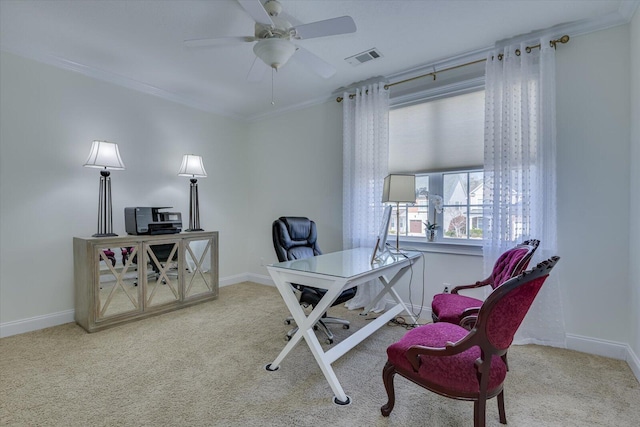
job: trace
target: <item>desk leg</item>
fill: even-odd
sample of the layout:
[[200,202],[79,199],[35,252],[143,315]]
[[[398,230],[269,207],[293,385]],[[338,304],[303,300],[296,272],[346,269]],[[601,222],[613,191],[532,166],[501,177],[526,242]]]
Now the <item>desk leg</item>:
[[305,330],[311,330],[312,332],[309,336],[312,340],[317,338],[313,332],[313,327],[322,316],[328,309],[332,302],[336,300],[340,292],[339,287],[334,287],[326,293],[309,315],[307,317],[295,295],[290,282],[285,281],[281,274],[277,272],[273,272],[272,277],[291,315],[298,326],[298,330],[291,338],[278,357],[270,365],[270,369],[275,370],[286,356],[304,336]]
[[364,315],[368,314],[371,310],[387,293],[391,294],[397,305],[401,305],[406,313],[409,315],[413,323],[417,323],[417,320],[413,314],[404,303],[395,289],[392,289],[395,285],[404,275],[410,267],[412,265],[410,264],[404,267],[403,267],[393,276],[391,280],[387,280],[383,275],[378,278],[384,287],[373,300],[364,310],[362,314]]
[[334,403],[341,405],[348,405],[352,400],[346,395],[337,378],[329,360],[326,359],[326,354],[322,348],[313,330],[314,329],[305,330],[304,337],[315,359],[332,390],[334,394]]
[[286,305],[295,321],[298,326],[298,330],[291,338],[277,357],[271,364],[267,365],[267,370],[273,371],[278,369],[280,364],[289,353],[302,338],[304,338],[316,361],[335,395],[336,403],[348,404],[350,400],[343,390],[331,366],[330,361],[326,359],[325,354],[314,332],[313,327],[322,316],[330,307],[333,302],[338,298],[342,290],[340,284],[331,287],[308,316],[306,316],[296,297],[289,282],[286,282],[281,275],[273,272],[272,277]]

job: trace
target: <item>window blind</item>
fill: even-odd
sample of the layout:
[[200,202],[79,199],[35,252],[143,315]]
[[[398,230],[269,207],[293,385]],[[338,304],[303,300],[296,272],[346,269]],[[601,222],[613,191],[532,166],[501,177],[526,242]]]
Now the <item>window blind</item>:
[[484,160],[484,90],[397,108],[390,111],[389,122],[389,173],[417,173],[427,171],[447,170],[481,166]]

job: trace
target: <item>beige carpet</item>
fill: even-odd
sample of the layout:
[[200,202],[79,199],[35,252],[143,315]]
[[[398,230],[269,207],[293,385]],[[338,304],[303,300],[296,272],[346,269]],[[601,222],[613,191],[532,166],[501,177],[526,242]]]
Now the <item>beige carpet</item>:
[[[91,334],[72,324],[0,339],[0,426],[366,426],[472,426],[472,403],[448,399],[425,391],[400,377],[396,378],[397,404],[389,419],[381,417],[379,407],[387,401],[381,378],[386,346],[401,337],[405,330],[397,326],[384,327],[333,365],[344,389],[354,401],[344,408],[333,404],[331,391],[305,344],[298,345],[276,372],[268,372],[262,367],[275,358],[285,343],[283,337],[288,328],[282,323],[287,311],[275,288],[248,283],[221,288],[219,300]],[[506,413],[509,426],[638,426],[640,422],[640,386],[625,362],[559,349],[536,346],[513,346],[509,353],[510,369],[505,385]],[[355,313],[338,307],[331,312],[350,318],[355,329],[367,322]],[[499,426],[496,401],[488,403],[487,422],[488,426]],[[334,327],[338,340],[348,332]]]

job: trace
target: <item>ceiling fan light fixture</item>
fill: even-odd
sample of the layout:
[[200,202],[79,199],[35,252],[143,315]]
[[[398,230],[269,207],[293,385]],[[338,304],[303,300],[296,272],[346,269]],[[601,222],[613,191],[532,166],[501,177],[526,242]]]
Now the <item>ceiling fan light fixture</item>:
[[276,38],[271,38],[258,41],[253,48],[254,53],[265,63],[271,67],[277,70],[282,66],[285,65],[295,52],[296,48],[294,44],[287,40]]

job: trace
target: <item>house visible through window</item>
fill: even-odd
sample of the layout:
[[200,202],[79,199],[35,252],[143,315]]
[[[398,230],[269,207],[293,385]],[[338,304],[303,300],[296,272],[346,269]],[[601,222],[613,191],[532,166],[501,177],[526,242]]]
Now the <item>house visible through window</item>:
[[[407,105],[397,105],[391,110],[389,118],[389,135],[390,139],[389,168],[390,173],[412,173],[416,175],[416,204],[400,204],[400,223],[396,224],[395,211],[391,217],[390,234],[400,233],[401,237],[424,237],[427,225],[436,223],[438,241],[465,242],[482,240],[483,221],[483,195],[484,91],[477,88],[466,93],[427,99]],[[442,197],[441,210],[436,210],[431,202],[434,195]]]

